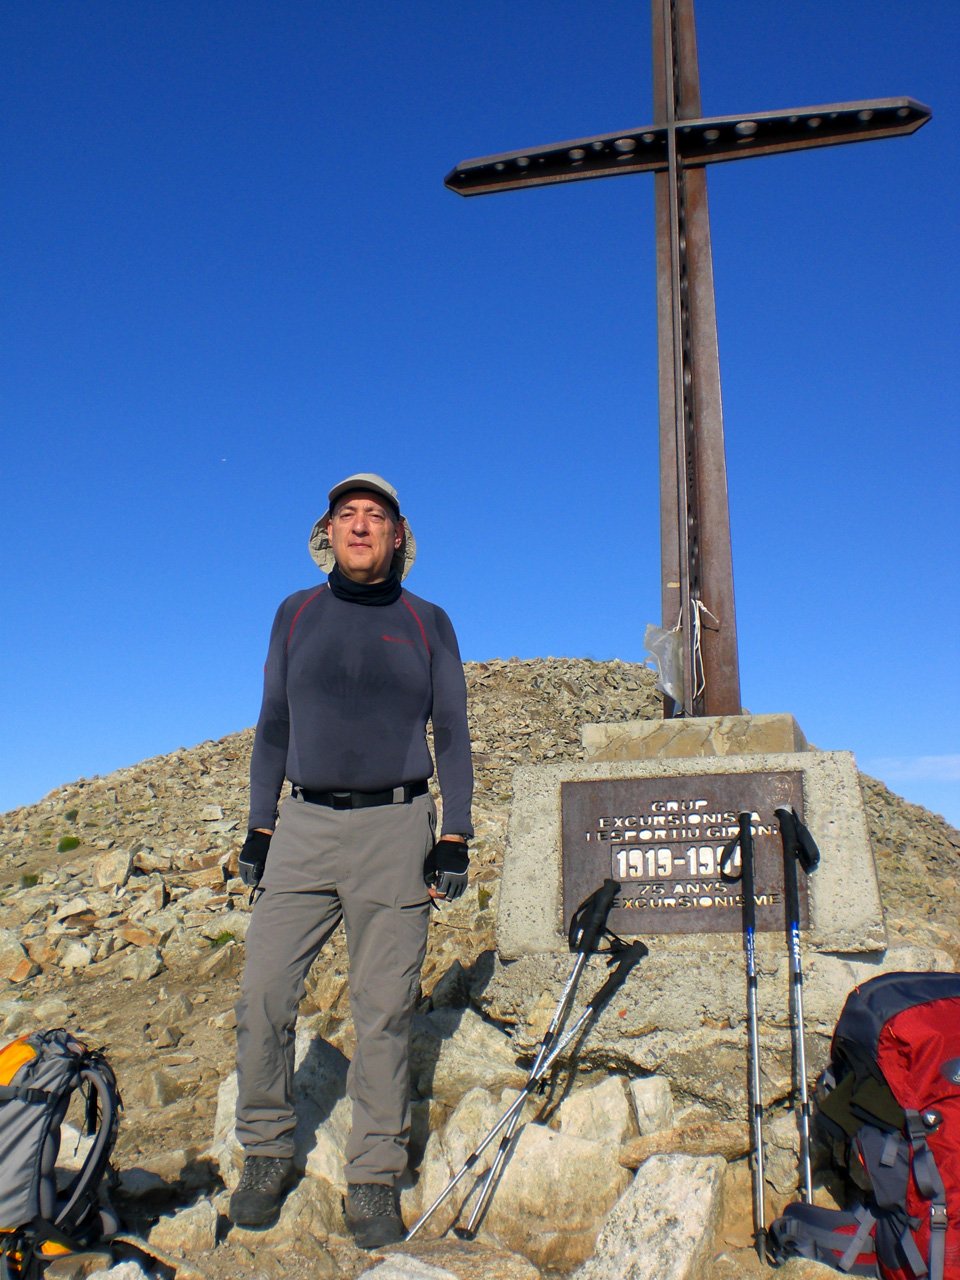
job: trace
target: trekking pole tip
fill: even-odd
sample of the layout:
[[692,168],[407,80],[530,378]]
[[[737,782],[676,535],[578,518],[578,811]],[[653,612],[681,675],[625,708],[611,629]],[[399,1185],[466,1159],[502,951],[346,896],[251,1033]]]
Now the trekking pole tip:
[[769,1250],[768,1238],[768,1234],[765,1227],[759,1227],[756,1232],[755,1237],[755,1245],[757,1254],[760,1261],[769,1265],[771,1264],[772,1256]]

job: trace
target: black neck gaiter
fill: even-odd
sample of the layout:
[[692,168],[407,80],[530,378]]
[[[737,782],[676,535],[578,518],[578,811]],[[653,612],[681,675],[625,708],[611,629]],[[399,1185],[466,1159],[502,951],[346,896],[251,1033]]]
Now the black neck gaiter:
[[392,569],[386,579],[381,582],[369,584],[357,582],[349,578],[335,565],[328,578],[329,588],[336,598],[357,604],[371,606],[380,606],[392,604],[401,597],[402,590],[401,581]]

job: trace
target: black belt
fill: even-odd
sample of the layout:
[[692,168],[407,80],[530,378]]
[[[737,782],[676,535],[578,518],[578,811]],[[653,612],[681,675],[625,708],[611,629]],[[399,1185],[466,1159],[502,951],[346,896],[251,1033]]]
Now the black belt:
[[408,804],[415,798],[427,793],[428,787],[427,780],[404,785],[386,790],[374,792],[354,791],[315,791],[295,785],[292,790],[293,796],[308,803],[330,807],[336,809],[354,809],[396,804]]

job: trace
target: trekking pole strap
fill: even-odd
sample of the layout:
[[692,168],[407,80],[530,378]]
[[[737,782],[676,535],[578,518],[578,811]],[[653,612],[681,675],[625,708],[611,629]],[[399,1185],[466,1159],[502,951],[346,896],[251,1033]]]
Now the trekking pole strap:
[[809,873],[816,869],[820,861],[820,851],[810,831],[798,816],[792,806],[787,805],[776,808],[775,813],[780,828],[785,856],[796,858],[804,872]]
[[605,932],[607,917],[615,899],[621,888],[620,883],[610,878],[604,880],[603,885],[585,900],[574,913],[571,922],[568,939],[570,950],[585,953],[594,952],[597,948],[597,940]]
[[738,883],[742,877],[742,871],[735,873],[728,870],[740,841],[739,829],[737,834],[727,841],[721,852],[719,863],[719,871],[721,879],[728,883]]

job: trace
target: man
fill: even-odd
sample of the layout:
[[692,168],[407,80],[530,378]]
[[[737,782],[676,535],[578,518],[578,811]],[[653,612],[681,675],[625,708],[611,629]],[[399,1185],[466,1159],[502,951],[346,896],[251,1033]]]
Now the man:
[[[246,942],[246,963],[238,1009],[238,1093],[236,1133],[245,1155],[243,1174],[230,1203],[230,1217],[238,1224],[263,1227],[274,1220],[293,1175],[293,1062],[296,1012],[311,962],[343,918],[350,964],[349,987],[357,1044],[346,1083],[353,1103],[352,1131],[346,1150],[346,1221],[359,1245],[374,1248],[403,1238],[395,1181],[406,1169],[409,1128],[409,1029],[418,994],[432,900],[457,898],[467,885],[472,779],[463,670],[453,626],[442,609],[405,591],[400,583],[414,561],[415,543],[394,488],[376,474],[352,475],[330,490],[329,507],[311,532],[310,553],[329,578],[324,586],[295,593],[282,603],[274,621],[265,668],[263,701],[252,752],[249,832],[240,857],[240,875],[259,892]],[[434,771],[424,732],[431,719],[444,812],[442,835],[435,838],[436,811],[426,783]],[[276,817],[283,780],[293,784]]]

